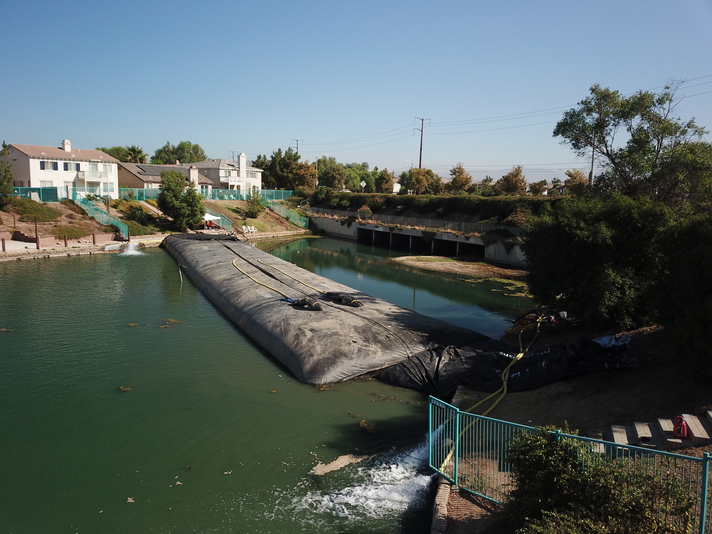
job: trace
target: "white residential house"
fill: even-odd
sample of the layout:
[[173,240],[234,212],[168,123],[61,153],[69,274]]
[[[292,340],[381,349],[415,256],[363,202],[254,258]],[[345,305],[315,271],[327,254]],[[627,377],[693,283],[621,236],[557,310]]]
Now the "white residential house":
[[165,171],[177,171],[182,173],[186,178],[186,180],[193,183],[197,192],[209,197],[212,186],[212,181],[205,176],[192,164],[167,165],[151,164],[140,164],[120,162],[118,165],[119,181],[119,186],[123,188],[146,189],[160,189],[160,185],[162,180],[161,173]]
[[52,147],[16,144],[9,144],[9,160],[12,165],[14,187],[57,188],[60,198],[70,197],[70,189],[75,188],[81,193],[100,195],[118,196],[118,160],[100,150],[86,149],[72,149],[70,140],[63,140],[60,147]]
[[245,153],[239,154],[237,162],[223,159],[210,159],[189,164],[199,169],[200,173],[208,178],[212,183],[213,189],[224,189],[237,190],[243,193],[249,193],[253,188],[262,189],[262,169],[257,168],[249,165]]

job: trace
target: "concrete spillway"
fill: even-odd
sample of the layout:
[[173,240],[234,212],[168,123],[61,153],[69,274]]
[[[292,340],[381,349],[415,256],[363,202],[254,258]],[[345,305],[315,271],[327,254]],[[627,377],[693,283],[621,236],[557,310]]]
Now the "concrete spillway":
[[[479,347],[476,358],[491,371],[511,360],[504,345],[479,333],[419,314],[312,273],[227,236],[182,235],[168,236],[162,244],[190,278],[219,309],[256,342],[284,365],[301,381],[312,384],[324,384],[346,380],[383,369],[387,379],[398,384],[442,395],[450,394],[459,379],[451,373],[471,368],[461,355],[463,348]],[[329,298],[328,293],[354,297],[361,306],[352,306],[345,300]],[[305,297],[312,297],[321,309],[293,303]],[[490,357],[482,357],[484,348]],[[491,360],[494,351],[497,362]]]

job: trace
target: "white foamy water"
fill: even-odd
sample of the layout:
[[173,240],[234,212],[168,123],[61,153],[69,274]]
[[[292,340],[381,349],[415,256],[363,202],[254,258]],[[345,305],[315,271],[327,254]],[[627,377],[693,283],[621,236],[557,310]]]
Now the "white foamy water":
[[144,255],[145,253],[140,251],[139,244],[137,243],[128,243],[125,248],[121,255]]
[[423,506],[428,497],[432,476],[427,473],[427,444],[424,443],[410,450],[379,459],[373,462],[347,468],[353,471],[343,487],[331,487],[322,491],[309,491],[306,495],[294,498],[291,504],[296,516],[301,516],[306,514],[320,516],[326,515],[348,521],[357,521],[383,518],[400,514],[410,508]]

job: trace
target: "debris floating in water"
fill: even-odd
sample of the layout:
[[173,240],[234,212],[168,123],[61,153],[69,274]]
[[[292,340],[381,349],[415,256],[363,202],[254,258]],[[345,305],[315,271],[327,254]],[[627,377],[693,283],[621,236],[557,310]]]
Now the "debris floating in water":
[[119,385],[118,390],[122,392],[127,392],[132,391],[132,388],[125,386],[120,386]]

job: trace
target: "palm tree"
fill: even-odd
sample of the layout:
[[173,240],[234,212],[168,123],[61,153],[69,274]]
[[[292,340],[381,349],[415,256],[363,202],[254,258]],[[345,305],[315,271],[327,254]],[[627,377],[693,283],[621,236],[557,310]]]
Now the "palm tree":
[[148,157],[141,147],[134,145],[126,147],[126,157],[128,162],[137,163],[146,163]]

